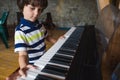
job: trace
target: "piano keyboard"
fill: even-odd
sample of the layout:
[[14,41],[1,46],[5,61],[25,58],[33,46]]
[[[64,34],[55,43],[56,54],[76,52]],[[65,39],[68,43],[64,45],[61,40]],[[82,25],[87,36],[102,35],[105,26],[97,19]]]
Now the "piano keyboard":
[[16,80],[65,80],[66,75],[67,77],[67,72],[68,72],[70,67],[75,54],[77,49],[79,45],[78,45],[80,41],[81,36],[84,30],[84,28],[82,27],[73,27],[64,34],[65,38],[61,39],[58,40],[44,55],[38,60],[33,64],[38,67],[37,69],[33,70],[29,69],[27,72],[27,76],[25,78],[21,77],[18,79]]

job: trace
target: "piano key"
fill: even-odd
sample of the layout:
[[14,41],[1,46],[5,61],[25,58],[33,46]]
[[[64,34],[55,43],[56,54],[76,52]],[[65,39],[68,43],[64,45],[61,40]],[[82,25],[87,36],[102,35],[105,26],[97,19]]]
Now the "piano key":
[[76,27],[73,27],[69,30],[68,30],[67,34],[66,32],[64,36],[67,37],[71,36],[71,35],[74,31],[75,29],[76,31]]
[[[39,72],[41,73],[37,75],[43,75],[51,78],[57,80],[65,80],[65,77],[60,76],[47,73],[43,72],[45,73],[41,72]],[[33,80],[34,80],[34,79],[33,78]]]
[[51,77],[39,74],[38,74],[36,78],[34,79],[37,80],[55,80],[57,79],[51,78]]
[[73,41],[65,41],[67,42],[63,44],[60,49],[72,51],[76,51],[77,47],[78,47],[78,43],[77,43]]
[[72,60],[74,56],[63,54],[57,53],[55,54],[60,55],[71,58]]
[[43,69],[42,71],[50,74],[57,75],[65,77],[66,76],[62,74],[64,73],[60,73],[60,72],[49,69]]
[[78,27],[76,27],[78,28],[74,30],[74,31],[68,39],[69,40],[80,42],[79,40],[81,39],[77,39],[75,38],[80,38],[84,30],[84,28]]
[[56,54],[52,57],[58,57],[56,58],[64,59],[70,62],[72,61],[72,58],[62,55]]
[[49,64],[62,67],[69,69],[71,67],[69,66],[57,63],[51,62],[47,63]]
[[59,55],[54,55],[52,59],[51,58],[50,62],[54,61],[53,62],[55,61],[53,60],[62,62],[67,63],[71,63],[72,60],[66,57],[63,57]]
[[74,52],[69,50],[70,51],[61,49],[57,51],[57,54],[61,54],[65,55],[63,54],[73,56],[75,55],[75,50]]
[[61,76],[65,77],[66,74],[68,70],[69,69],[58,66],[47,64],[46,66],[42,71],[42,72],[46,72],[52,74]]
[[63,46],[67,46],[72,47],[70,46],[78,47],[78,43],[74,40],[74,41],[69,40],[63,44]]
[[72,60],[68,60],[64,58],[60,58],[55,56],[56,57],[54,57],[49,61],[54,60],[56,60],[68,63],[72,62],[70,61]]
[[18,80],[34,80],[38,74],[33,70],[29,69],[26,73],[30,73],[26,75],[28,76],[24,77],[23,76],[17,79]]
[[51,59],[50,62],[53,63],[59,64],[63,65],[70,66],[70,63],[65,62],[57,60],[53,59],[55,60]]
[[78,46],[76,44],[75,47],[73,43],[72,45],[72,41],[71,43],[67,43],[60,48],[60,49],[64,49],[62,50],[66,49],[64,50],[76,51],[76,50]]

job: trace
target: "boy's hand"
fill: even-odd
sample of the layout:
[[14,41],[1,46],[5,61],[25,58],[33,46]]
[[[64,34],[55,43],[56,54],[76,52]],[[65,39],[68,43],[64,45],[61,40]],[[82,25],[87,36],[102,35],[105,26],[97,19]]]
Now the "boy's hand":
[[66,37],[63,35],[58,38],[59,39],[64,39]]
[[26,77],[27,76],[26,71],[29,69],[36,69],[37,67],[33,65],[29,65],[31,64],[27,65],[26,67],[19,70],[19,74],[23,77]]

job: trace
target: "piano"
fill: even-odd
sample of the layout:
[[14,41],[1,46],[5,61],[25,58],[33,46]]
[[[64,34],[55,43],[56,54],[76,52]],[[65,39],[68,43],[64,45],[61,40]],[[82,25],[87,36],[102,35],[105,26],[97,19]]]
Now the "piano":
[[30,69],[27,72],[27,76],[23,78],[23,77],[18,78],[17,80],[102,80],[102,78],[100,68],[100,64],[99,57],[97,53],[96,43],[95,34],[95,29],[93,25],[85,25],[87,26],[82,26],[72,27],[64,34],[65,38],[61,39],[58,40],[43,56],[33,64],[38,67],[38,68],[34,70]]

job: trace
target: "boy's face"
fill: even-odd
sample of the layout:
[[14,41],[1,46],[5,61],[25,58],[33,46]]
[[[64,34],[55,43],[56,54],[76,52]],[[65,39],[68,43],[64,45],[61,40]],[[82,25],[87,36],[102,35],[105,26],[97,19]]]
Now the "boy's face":
[[25,5],[23,9],[23,14],[25,19],[33,22],[38,18],[42,11],[42,8],[38,6],[26,5]]

